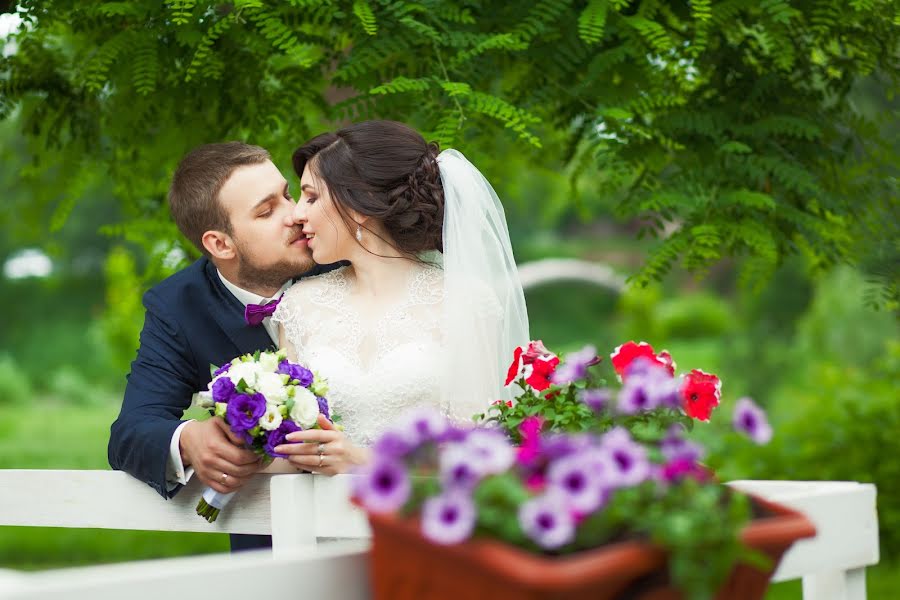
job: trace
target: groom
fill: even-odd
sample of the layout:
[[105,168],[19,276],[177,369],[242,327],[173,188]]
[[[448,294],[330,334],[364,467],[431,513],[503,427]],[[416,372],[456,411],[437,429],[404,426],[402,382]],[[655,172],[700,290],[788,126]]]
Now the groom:
[[[193,393],[205,389],[210,381],[210,365],[220,365],[239,355],[277,346],[277,330],[270,318],[279,297],[299,274],[324,272],[331,267],[316,267],[299,226],[291,219],[294,206],[287,183],[264,149],[237,142],[202,145],[183,158],[176,171],[169,192],[170,213],[180,230],[205,256],[149,290],[143,299],[146,312],[139,348],[129,375],[120,414],[112,425],[107,455],[111,466],[147,483],[165,498],[173,497],[192,475],[217,491],[227,493],[240,489],[262,466],[256,455],[242,445],[221,419],[181,422],[182,413],[189,405]],[[269,536],[232,536],[232,551],[271,546]]]

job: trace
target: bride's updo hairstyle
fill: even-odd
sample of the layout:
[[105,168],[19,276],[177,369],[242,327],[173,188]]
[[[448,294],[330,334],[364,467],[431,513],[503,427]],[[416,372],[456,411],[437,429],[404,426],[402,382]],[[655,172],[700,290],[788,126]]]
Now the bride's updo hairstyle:
[[[355,233],[356,227],[347,210],[371,217],[380,222],[396,249],[406,254],[442,249],[442,232],[444,208],[444,196],[437,160],[439,145],[428,142],[414,129],[400,122],[384,120],[372,120],[353,124],[334,133],[325,133],[315,137],[293,152],[293,167],[300,177],[308,164],[314,178],[323,182],[350,232]],[[370,228],[361,226],[376,235]]]

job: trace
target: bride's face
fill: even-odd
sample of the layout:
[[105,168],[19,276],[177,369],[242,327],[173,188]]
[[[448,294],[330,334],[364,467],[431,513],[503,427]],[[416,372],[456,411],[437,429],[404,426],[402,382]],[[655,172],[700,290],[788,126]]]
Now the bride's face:
[[308,163],[301,177],[300,197],[294,209],[294,219],[301,227],[308,240],[308,246],[316,263],[327,264],[349,259],[358,245],[350,228],[335,205],[324,182],[312,174]]

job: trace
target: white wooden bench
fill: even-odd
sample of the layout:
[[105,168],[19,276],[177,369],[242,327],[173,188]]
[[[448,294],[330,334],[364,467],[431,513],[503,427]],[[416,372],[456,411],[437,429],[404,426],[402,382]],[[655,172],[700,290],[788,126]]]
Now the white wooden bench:
[[[214,524],[208,524],[193,512],[202,487],[193,481],[172,500],[164,502],[153,490],[123,473],[107,471],[52,471],[0,470],[0,525],[273,534],[273,553],[266,551],[139,562],[28,573],[0,571],[0,598],[27,600],[65,596],[69,599],[100,598],[158,599],[161,594],[178,598],[244,599],[270,591],[312,595],[318,600],[367,598],[368,543],[369,529],[363,513],[348,502],[349,476],[327,477],[308,475],[259,475],[243,489]],[[879,562],[875,486],[849,482],[737,481],[728,484],[801,510],[810,517],[819,531],[815,539],[798,542],[784,557],[772,580],[780,581],[802,578],[804,600],[865,600],[865,568]]]

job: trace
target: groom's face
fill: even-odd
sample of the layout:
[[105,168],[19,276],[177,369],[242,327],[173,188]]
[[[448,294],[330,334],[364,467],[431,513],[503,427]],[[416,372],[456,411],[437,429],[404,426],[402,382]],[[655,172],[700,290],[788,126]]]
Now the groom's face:
[[232,228],[231,238],[235,246],[239,280],[244,284],[265,285],[269,287],[279,287],[286,281],[312,268],[314,264],[307,242],[298,225],[293,221],[292,214],[295,204],[290,194],[287,181],[270,160],[257,164],[240,167],[231,174],[220,191],[219,200],[229,216]]

